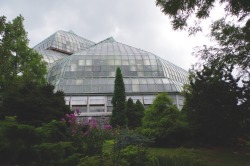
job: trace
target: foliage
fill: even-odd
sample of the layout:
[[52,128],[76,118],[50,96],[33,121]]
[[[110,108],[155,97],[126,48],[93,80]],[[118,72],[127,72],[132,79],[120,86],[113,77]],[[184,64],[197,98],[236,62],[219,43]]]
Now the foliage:
[[164,162],[170,158],[182,158],[183,160],[188,159],[189,159],[203,163],[208,166],[237,166],[248,165],[250,161],[248,148],[243,149],[231,148],[226,147],[224,148],[219,147],[219,148],[214,147],[202,148],[188,148],[190,149],[184,148],[163,148],[161,147],[157,148],[153,147],[155,148],[148,148],[149,155],[154,157],[152,157],[151,161],[157,161],[157,158],[161,158],[163,162]]
[[46,63],[42,61],[42,56],[30,48],[28,47],[28,43],[27,34],[24,28],[23,23],[24,19],[21,15],[12,20],[12,22],[7,22],[5,16],[1,16],[0,19],[0,78],[0,95],[10,88],[8,87],[22,85],[23,82],[29,81],[40,85],[43,85],[46,81],[44,76],[46,75]]
[[174,105],[169,97],[166,93],[162,93],[157,95],[153,102],[153,104],[148,107],[145,111],[145,113],[142,122],[142,132],[147,136],[155,138],[155,141],[156,145],[177,145],[182,141],[183,135],[185,132],[186,127],[186,123],[180,119],[180,113],[176,106]]
[[82,157],[78,165],[79,166],[88,166],[86,165],[91,166],[99,166],[100,164],[100,156],[87,156],[83,158]]
[[110,121],[110,124],[114,127],[119,127],[117,126],[123,127],[127,125],[128,119],[127,121],[126,111],[126,107],[125,100],[126,102],[125,89],[125,85],[124,85],[122,73],[120,68],[118,67],[116,70],[115,84],[114,87],[114,94],[112,100],[113,107],[112,114]]
[[94,155],[98,155],[102,153],[102,148],[104,141],[104,135],[102,131],[106,129],[101,129],[101,127],[97,125],[97,121],[93,118],[87,119],[89,120],[85,122],[81,121],[80,122],[74,114],[66,114],[66,119],[62,120],[69,126],[71,135],[71,139],[73,140],[74,144],[74,146],[78,147],[78,152],[84,153],[84,155],[90,156]]
[[124,129],[123,130],[119,130],[116,136],[115,144],[114,145],[114,149],[117,149],[118,151],[130,145],[141,146],[145,146],[153,142],[153,140],[149,138],[142,135],[136,131],[132,130]]
[[126,103],[126,112],[128,120],[128,125],[126,125],[130,128],[131,128],[135,125],[133,125],[134,121],[135,110],[135,106],[133,101],[130,97]]
[[201,19],[206,19],[210,16],[210,12],[216,5],[216,3],[225,4],[225,9],[224,7],[225,15],[229,15],[238,17],[238,21],[242,21],[243,20],[249,16],[250,6],[250,2],[247,0],[236,1],[226,0],[204,0],[206,1],[200,0],[195,0],[191,1],[179,0],[178,1],[174,0],[156,0],[156,5],[160,7],[162,12],[167,15],[171,18],[172,24],[174,29],[182,29],[188,25],[187,23],[189,18],[193,18],[194,15],[198,20],[194,21],[196,22],[196,27],[190,27],[189,30],[192,31],[192,30],[197,31],[202,30],[197,25]]
[[192,158],[179,156],[171,156],[173,157],[168,156],[162,157],[164,156],[157,156],[159,157],[152,158],[149,163],[150,163],[151,166],[181,166],[179,165],[184,166],[206,166],[206,164],[202,161]]
[[22,125],[18,124],[15,120],[15,118],[11,118],[7,117],[5,121],[0,121],[0,161],[1,165],[14,165],[18,164],[23,165],[28,165],[32,163],[35,159],[34,160],[35,155],[34,154],[33,145],[37,144],[41,142],[40,135],[38,134],[33,126],[26,125]]
[[[112,157],[110,153],[104,153],[100,155],[90,156],[86,156],[80,159],[80,161],[78,165],[79,166],[111,166],[115,164],[112,161]],[[119,165],[124,166],[126,165],[122,165],[121,164]]]
[[132,129],[134,129],[141,126],[141,120],[143,116],[144,111],[144,107],[140,101],[138,100],[137,99],[136,104],[134,104],[132,99],[130,98],[129,98],[126,105],[126,110],[128,121],[128,127]]
[[137,100],[135,104],[135,111],[134,120],[135,118],[134,123],[134,128],[139,127],[141,127],[142,123],[142,120],[144,113],[145,110],[143,104],[139,101],[141,100]]
[[0,109],[0,113],[4,116],[16,116],[18,122],[25,124],[28,124],[36,126],[40,126],[44,123],[47,123],[53,120],[60,120],[65,114],[69,112],[69,106],[65,105],[64,97],[64,93],[60,91],[54,93],[54,86],[48,84],[40,86],[35,83],[30,82],[26,82],[23,86],[20,87],[14,86],[7,90],[7,92],[5,93],[2,105],[2,109]]
[[120,154],[120,158],[124,161],[130,166],[143,166],[147,165],[149,161],[149,157],[145,147],[144,147],[140,145],[134,146],[136,145],[130,145],[121,150]]
[[237,137],[241,137],[242,131],[242,127],[244,124],[245,119],[247,119],[244,114],[242,109],[240,109],[240,105],[239,100],[241,98],[242,94],[241,88],[238,87],[236,78],[235,80],[230,72],[231,68],[227,74],[223,73],[223,70],[220,69],[221,65],[214,64],[209,67],[204,67],[204,69],[200,72],[197,71],[192,73],[190,77],[190,85],[186,88],[184,93],[186,101],[183,110],[186,114],[188,119],[193,136],[193,141],[197,143],[214,144],[212,145],[232,144]]
[[[122,164],[127,165],[129,165],[133,163],[142,163],[147,161],[148,160],[140,161],[134,161],[137,160],[140,158],[143,158],[147,156],[147,153],[145,148],[148,144],[152,143],[152,140],[136,132],[136,131],[125,129],[119,130],[121,129],[117,129],[116,132],[116,137],[115,142],[113,145],[112,156],[114,165]],[[133,158],[133,162],[132,160]]]
[[[53,164],[51,165],[76,165],[78,161],[79,156],[76,152],[76,147],[73,146],[72,142],[61,142],[64,141],[57,137],[57,143],[55,137],[60,135],[63,133],[57,134],[60,131],[56,131],[56,127],[58,129],[62,124],[59,122],[54,121],[49,124],[45,125],[45,128],[41,127],[37,128],[33,127],[35,126],[25,125],[17,123],[14,117],[6,117],[5,120],[0,121],[0,161],[1,165],[32,165],[36,166]],[[46,133],[46,129],[51,130]],[[50,133],[53,131],[57,133]],[[60,137],[64,140],[65,138]]]
[[[250,50],[250,0],[235,1],[225,0],[212,1],[208,0],[203,1],[199,0],[193,1],[182,1],[169,0],[167,1],[157,0],[156,4],[160,6],[163,12],[171,17],[174,29],[181,29],[187,26],[187,21],[194,13],[196,18],[200,20],[208,18],[211,10],[218,2],[227,6],[224,9],[225,13],[222,18],[213,22],[210,27],[210,37],[217,43],[211,47],[205,46],[201,47],[196,50],[195,55],[200,58],[198,63],[196,63],[191,71],[190,85],[186,90],[186,111],[190,122],[191,130],[194,131],[195,138],[202,140],[203,143],[222,144],[232,143],[236,137],[242,137],[243,133],[247,133],[250,128],[250,112],[249,108],[250,98],[249,94],[250,80],[250,58],[249,54]],[[190,33],[200,30],[197,21],[195,27],[190,27]],[[234,17],[228,17],[229,14]]]
[[[249,80],[249,74],[250,69],[249,64],[250,58],[249,54],[250,46],[250,37],[249,39],[250,33],[250,20],[245,27],[240,27],[235,24],[228,22],[224,19],[216,21],[211,25],[211,37],[217,41],[218,45],[208,47],[204,46],[197,49],[196,56],[200,58],[200,62],[196,64],[194,69],[198,71],[202,70],[201,66],[205,66],[209,67],[215,63],[220,63],[221,67],[221,71],[223,71],[225,75],[229,72],[233,73],[235,78],[241,78],[237,81],[245,81],[245,84],[248,84]],[[229,70],[231,69],[227,67],[233,67],[233,70]]]
[[71,142],[59,142],[57,143],[44,143],[37,145],[34,146],[35,152],[37,157],[36,162],[40,164],[41,165],[56,165],[60,166],[62,165],[66,165],[65,163],[77,164],[77,160],[76,161],[72,161],[72,157],[77,159],[76,157],[76,155],[80,155],[74,152],[76,152]]
[[64,122],[60,121],[52,120],[54,121],[52,121],[48,123],[43,125],[43,126],[36,128],[36,131],[42,135],[42,141],[44,142],[57,143],[61,141],[69,141],[70,136],[68,127]]
[[102,153],[102,148],[104,141],[104,139],[102,129],[98,128],[90,128],[87,134],[85,135],[84,140],[85,146],[86,150],[85,150],[87,155],[91,156],[93,155],[97,155]]

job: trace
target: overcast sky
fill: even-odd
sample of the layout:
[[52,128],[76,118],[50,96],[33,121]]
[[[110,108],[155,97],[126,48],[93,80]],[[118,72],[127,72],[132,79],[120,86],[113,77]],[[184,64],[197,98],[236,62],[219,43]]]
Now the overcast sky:
[[24,23],[30,42],[30,47],[34,46],[58,30],[63,30],[67,31],[71,30],[80,36],[95,42],[98,42],[107,38],[113,36],[116,41],[150,52],[163,58],[187,70],[196,62],[195,58],[192,56],[193,48],[208,43],[208,39],[205,37],[206,33],[202,33],[192,37],[188,37],[188,33],[184,31],[173,31],[168,17],[161,13],[160,8],[155,6],[155,0],[69,0],[0,0],[0,16],[5,15],[7,20],[11,20],[21,14],[25,19]]

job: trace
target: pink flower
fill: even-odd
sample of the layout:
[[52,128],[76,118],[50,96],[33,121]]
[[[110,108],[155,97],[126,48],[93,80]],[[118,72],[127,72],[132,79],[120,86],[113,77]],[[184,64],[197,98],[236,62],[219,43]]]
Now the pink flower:
[[102,127],[106,130],[111,130],[112,128],[112,126],[108,124],[107,124]]

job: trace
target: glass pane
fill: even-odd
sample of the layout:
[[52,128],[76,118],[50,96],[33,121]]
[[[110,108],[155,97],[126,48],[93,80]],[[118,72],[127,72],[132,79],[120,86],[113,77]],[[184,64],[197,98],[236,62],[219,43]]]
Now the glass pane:
[[90,106],[89,108],[89,112],[104,112],[105,111],[105,107],[103,106]]
[[136,85],[132,85],[132,91],[135,92],[139,92],[140,90],[138,83],[137,85],[135,84]]
[[69,105],[70,101],[70,96],[65,96],[65,104],[68,105]]
[[86,60],[86,66],[91,66],[92,64],[92,60]]
[[103,96],[93,96],[89,97],[89,103],[90,105],[101,104],[105,104],[105,97]]
[[87,97],[73,96],[71,98],[71,105],[87,105]]
[[139,80],[137,79],[132,79],[132,84],[139,84]]
[[80,111],[80,113],[87,113],[87,106],[76,105],[72,105],[72,109],[75,113],[76,112]]

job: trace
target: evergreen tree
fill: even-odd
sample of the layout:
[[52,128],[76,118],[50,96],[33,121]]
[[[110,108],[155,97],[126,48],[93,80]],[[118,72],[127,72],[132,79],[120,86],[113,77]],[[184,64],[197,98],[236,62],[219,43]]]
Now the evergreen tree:
[[141,122],[143,115],[144,111],[144,107],[143,104],[139,101],[141,100],[137,100],[136,103],[133,103],[133,101],[130,97],[127,102],[127,107],[126,111],[128,119],[128,127],[132,129],[136,128],[141,126]]
[[135,113],[136,111],[135,118],[136,118],[134,127],[140,127],[142,124],[142,120],[144,113],[144,109],[145,111],[143,104],[139,101],[141,100],[137,100],[135,104]]
[[117,126],[123,127],[127,125],[128,119],[127,121],[126,110],[126,102],[125,89],[125,85],[124,85],[122,73],[120,68],[118,67],[116,70],[115,84],[114,87],[114,94],[112,99],[112,103],[113,107],[112,114],[110,121],[110,124],[114,127],[119,127]]
[[135,107],[135,105],[132,99],[130,98],[129,98],[126,104],[127,104],[126,106],[126,110],[128,121],[128,126],[129,128],[133,128],[134,124],[135,112],[136,112]]
[[187,116],[192,134],[193,134],[193,140],[197,143],[219,145],[227,145],[233,143],[237,137],[241,137],[244,124],[249,116],[245,116],[243,109],[240,107],[246,103],[239,103],[239,99],[242,99],[242,88],[239,88],[237,84],[237,80],[232,77],[231,71],[233,68],[228,67],[230,72],[224,73],[218,64],[214,63],[208,67],[206,65],[202,71],[195,71],[191,74],[190,79],[190,84],[186,87],[184,92],[185,98],[185,102],[184,106],[183,111]]

